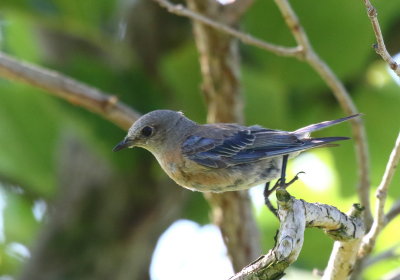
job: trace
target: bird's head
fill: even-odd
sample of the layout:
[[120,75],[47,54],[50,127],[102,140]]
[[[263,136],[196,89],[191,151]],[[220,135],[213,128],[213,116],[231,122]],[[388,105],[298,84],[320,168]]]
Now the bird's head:
[[180,112],[168,110],[157,110],[148,113],[139,118],[131,127],[123,141],[119,143],[114,147],[113,151],[118,151],[125,148],[140,147],[144,148],[152,152],[155,152],[164,146],[169,144],[169,142],[174,141],[174,137],[180,134],[180,129],[184,128],[190,123],[195,123],[188,119]]

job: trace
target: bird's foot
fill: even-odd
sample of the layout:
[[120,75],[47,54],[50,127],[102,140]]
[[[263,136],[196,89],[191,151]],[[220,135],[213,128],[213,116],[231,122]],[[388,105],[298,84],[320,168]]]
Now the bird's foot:
[[269,197],[277,188],[281,188],[285,189],[287,188],[299,179],[299,174],[303,174],[306,172],[301,171],[296,174],[287,184],[285,178],[279,178],[271,189],[269,188],[270,186],[270,182],[265,183],[264,194],[264,200],[265,204],[272,213],[276,216],[278,216],[277,213],[277,209],[272,205],[270,199],[269,201]]
[[274,189],[275,187],[275,189],[279,187],[285,189],[287,188],[299,179],[299,174],[305,174],[305,172],[301,171],[297,173],[290,181],[286,183],[285,178],[281,179],[283,178],[278,179],[273,188]]
[[[266,189],[264,191],[264,196],[268,196],[279,187],[285,189],[287,188],[299,179],[299,174],[303,174],[306,172],[300,171],[302,172],[298,172],[287,184],[285,178],[279,178],[271,189],[269,189],[269,181],[266,185]],[[267,189],[267,185],[268,183],[268,187]]]

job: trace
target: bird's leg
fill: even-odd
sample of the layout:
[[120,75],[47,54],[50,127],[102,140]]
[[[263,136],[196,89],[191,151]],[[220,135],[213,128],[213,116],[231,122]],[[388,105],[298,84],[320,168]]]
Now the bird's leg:
[[[281,178],[279,178],[271,189],[269,189],[269,186],[270,182],[267,182],[265,186],[264,193],[264,198],[267,199],[272,193],[274,191],[279,187],[281,187]],[[287,184],[286,182],[284,186],[282,187],[285,188],[285,189],[295,182],[299,179],[299,176],[297,175],[302,174],[306,172],[300,171],[302,172],[298,172]],[[268,184],[268,188],[267,186]]]
[[298,175],[305,172],[298,172],[294,178],[292,179],[287,183],[286,182],[286,172],[288,157],[288,155],[284,155],[283,158],[282,163],[281,176],[276,182],[272,188],[270,190],[270,182],[265,183],[264,194],[264,201],[266,205],[273,214],[278,217],[276,208],[274,208],[269,199],[269,196],[279,187],[286,189],[288,187],[292,184],[299,179]]
[[269,189],[270,183],[271,182],[267,182],[265,185],[264,192],[264,200],[265,204],[272,213],[277,217],[278,217],[277,210],[271,203],[271,200],[270,202],[269,197],[273,191],[277,188],[277,184],[276,183],[272,189]]
[[284,188],[285,188],[286,182],[286,172],[288,157],[290,155],[284,155],[282,160],[281,175],[280,179],[277,183],[279,182],[279,187]]
[[277,181],[274,186],[270,189],[269,190],[270,182],[265,183],[264,194],[264,200],[266,205],[272,213],[274,213],[277,217],[277,211],[272,205],[269,199],[269,197],[273,191],[275,191],[278,187],[285,188],[285,178],[288,156],[289,155],[285,155],[283,156],[281,172],[281,176]]

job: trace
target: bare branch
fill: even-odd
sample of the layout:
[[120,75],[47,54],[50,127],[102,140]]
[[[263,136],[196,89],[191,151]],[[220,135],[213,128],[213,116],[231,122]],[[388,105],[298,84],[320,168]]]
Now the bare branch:
[[228,25],[237,23],[243,15],[250,7],[254,2],[254,0],[239,0],[227,5],[224,9],[223,16],[223,22],[227,24]]
[[298,45],[302,47],[303,55],[306,55],[310,53],[314,52],[309,41],[307,36],[296,14],[287,0],[274,0],[279,9],[285,21],[293,35]]
[[400,268],[397,268],[387,274],[383,276],[382,280],[396,280],[400,279]]
[[399,133],[394,147],[390,155],[389,161],[388,161],[385,172],[382,178],[382,180],[376,191],[376,199],[377,197],[375,212],[375,219],[370,230],[363,239],[363,242],[360,248],[359,253],[360,257],[364,257],[370,253],[374,247],[376,240],[378,236],[385,224],[384,207],[385,206],[388,189],[397,166],[400,158],[400,133]]
[[[293,197],[284,189],[279,189],[276,191],[278,207],[278,213],[280,221],[280,226],[275,247],[265,255],[260,257],[237,274],[233,276],[230,280],[245,280],[250,279],[254,280],[263,279],[277,279],[284,274],[284,270],[297,259],[302,247],[304,238],[304,231],[306,227],[316,227],[324,230],[325,233],[336,240],[340,240],[342,244],[349,244],[349,246],[355,242],[360,240],[364,233],[361,219],[359,218],[360,214],[360,208],[354,207],[354,211],[349,216],[343,213],[333,206],[316,203],[309,203],[302,200],[298,200]],[[354,263],[355,253],[346,254],[348,264]],[[349,265],[343,265],[343,262],[341,267],[352,267]],[[344,273],[350,273],[347,269]]]
[[363,264],[363,268],[366,268],[375,264],[379,262],[389,260],[389,259],[400,258],[400,254],[396,252],[400,246],[400,244],[396,244],[396,245],[379,254],[375,256],[372,256],[366,259],[366,260]]
[[364,227],[361,219],[362,209],[359,205],[355,204],[348,215],[353,219],[354,226],[359,230],[353,237],[353,239],[347,240],[339,240],[335,241],[327,267],[324,272],[322,280],[339,280],[348,279],[352,272],[357,259],[357,251],[353,248],[358,248],[364,234]]
[[361,239],[357,239],[350,242],[341,242],[337,241],[335,242],[332,250],[330,259],[323,275],[322,280],[341,280],[348,279],[352,272],[356,261],[357,254],[354,248],[358,248],[360,243],[361,243]]
[[123,129],[128,129],[131,125],[140,115],[136,112],[124,104],[118,101],[118,97],[106,93],[70,78],[55,71],[50,70],[28,63],[20,61],[5,54],[0,52],[0,76],[10,79],[23,82],[45,90],[50,94],[61,98],[68,101],[73,104],[83,107],[102,116]]
[[269,43],[237,30],[225,24],[220,23],[200,14],[188,9],[182,5],[177,5],[173,4],[167,0],[154,0],[161,6],[165,8],[170,12],[177,15],[189,18],[228,34],[232,36],[249,45],[255,46],[281,56],[294,56],[300,58],[301,56],[301,48],[297,47],[284,47]]
[[396,216],[400,214],[400,200],[397,200],[392,206],[390,210],[389,210],[385,216],[385,225],[386,225],[392,221]]
[[[345,87],[329,67],[316,53],[313,49],[304,30],[290,4],[287,0],[274,0],[281,12],[296,41],[302,49],[304,58],[322,78],[330,88],[343,110],[349,115],[358,113],[358,110]],[[372,221],[369,198],[370,183],[369,176],[369,159],[366,132],[362,120],[359,118],[351,121],[352,127],[352,132],[354,137],[356,148],[356,152],[359,169],[359,185],[358,190],[360,201],[364,208],[364,221],[367,228],[368,228]]]
[[371,4],[370,0],[364,0],[365,5],[367,10],[367,13],[372,25],[377,42],[374,46],[376,53],[380,55],[388,64],[391,69],[400,77],[400,69],[399,65],[392,57],[387,50],[384,41],[380,26],[377,15],[377,11],[375,7]]

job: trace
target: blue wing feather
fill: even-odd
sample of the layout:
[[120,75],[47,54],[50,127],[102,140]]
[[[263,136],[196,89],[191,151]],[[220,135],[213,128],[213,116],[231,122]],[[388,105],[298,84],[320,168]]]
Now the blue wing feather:
[[242,163],[255,161],[269,156],[268,153],[279,150],[283,151],[291,147],[295,147],[305,144],[301,140],[288,132],[265,129],[258,127],[251,127],[248,129],[239,129],[233,130],[231,127],[230,133],[225,132],[225,137],[216,137],[193,135],[187,138],[182,145],[182,150],[183,154],[199,164],[214,168],[221,168]]
[[182,152],[187,155],[192,155],[209,150],[222,143],[223,142],[217,139],[207,138],[206,138],[194,135],[187,138],[183,144],[182,148]]
[[308,138],[306,135],[310,132],[317,130],[357,117],[359,115],[355,115],[344,118],[312,125],[299,129],[293,132],[288,132],[279,130],[267,129],[260,126],[254,126],[246,127],[235,124],[212,124],[199,126],[199,130],[185,140],[182,146],[182,153],[190,159],[201,165],[213,168],[224,168],[230,166],[258,161],[266,158],[298,152],[324,145],[331,142],[349,139],[348,137],[342,137]]
[[223,140],[198,136],[191,136],[187,138],[182,147],[183,154],[192,160],[204,166],[215,168],[223,168],[234,165],[248,163],[271,157],[297,152],[324,145],[331,142],[349,139],[346,137],[329,137],[321,138],[299,139],[289,132],[275,131],[270,130],[266,131],[239,130]]

